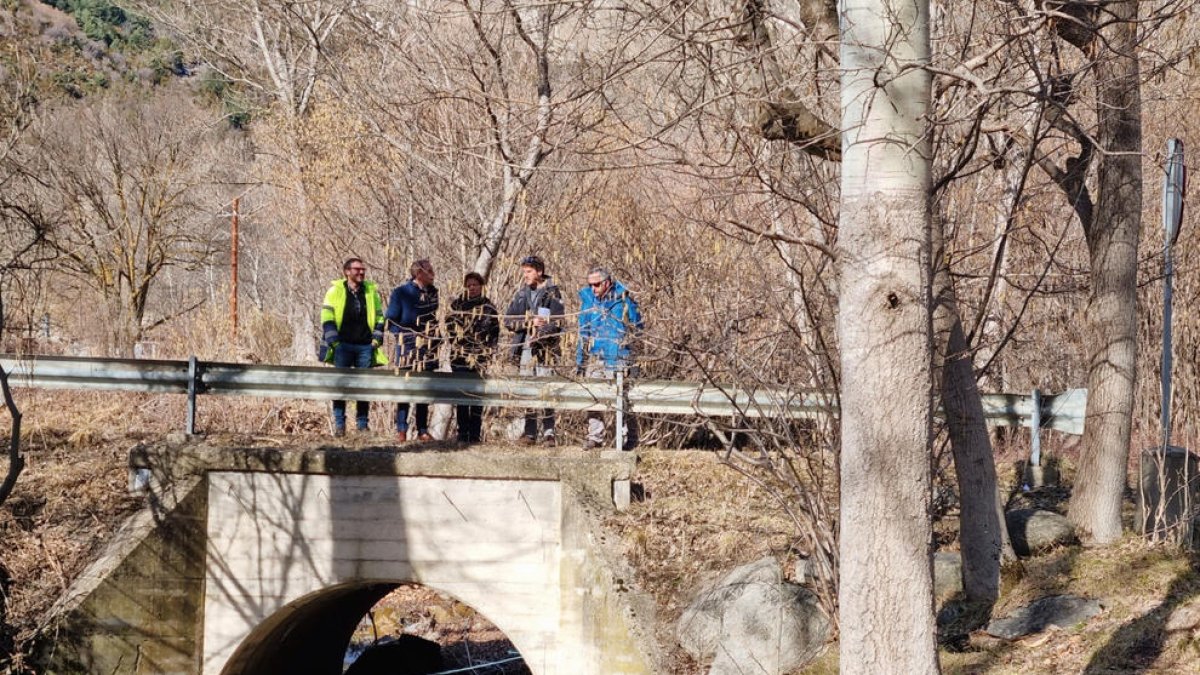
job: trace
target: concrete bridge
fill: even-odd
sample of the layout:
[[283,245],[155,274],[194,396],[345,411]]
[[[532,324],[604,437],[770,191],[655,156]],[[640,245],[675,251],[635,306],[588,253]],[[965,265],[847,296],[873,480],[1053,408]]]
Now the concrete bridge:
[[533,673],[653,673],[651,641],[637,625],[650,619],[651,603],[623,589],[629,571],[598,546],[597,515],[627,503],[635,459],[628,453],[507,454],[459,451],[396,452],[387,448],[353,452],[327,447],[285,449],[186,443],[171,447],[137,448],[130,454],[135,482],[146,491],[149,507],[132,517],[56,606],[57,638],[48,660],[51,672],[255,674],[341,673],[344,652],[354,628],[370,607],[401,583],[418,583],[449,595],[477,610],[509,637]]

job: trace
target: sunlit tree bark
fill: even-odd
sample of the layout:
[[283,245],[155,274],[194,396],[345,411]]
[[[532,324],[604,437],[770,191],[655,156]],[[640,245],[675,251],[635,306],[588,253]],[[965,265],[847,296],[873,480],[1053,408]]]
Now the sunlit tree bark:
[[842,422],[840,538],[840,666],[843,673],[938,673],[932,594],[930,502],[931,373],[930,222],[929,200],[931,159],[926,126],[931,97],[930,75],[921,68],[929,61],[929,11],[925,0],[848,0],[841,6],[842,127],[843,131],[842,206],[837,247],[840,290],[838,325],[842,368],[841,398]]

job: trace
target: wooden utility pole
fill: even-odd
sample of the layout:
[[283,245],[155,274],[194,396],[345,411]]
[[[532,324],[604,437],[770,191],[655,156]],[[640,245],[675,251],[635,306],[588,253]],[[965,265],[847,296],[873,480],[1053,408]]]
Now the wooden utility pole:
[[231,235],[231,296],[230,300],[232,324],[232,336],[236,340],[238,336],[238,256],[239,198],[235,197],[232,204]]

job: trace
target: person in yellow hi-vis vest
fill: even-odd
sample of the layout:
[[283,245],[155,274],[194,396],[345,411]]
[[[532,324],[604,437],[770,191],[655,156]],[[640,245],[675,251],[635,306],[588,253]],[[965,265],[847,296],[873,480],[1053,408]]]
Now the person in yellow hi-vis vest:
[[[383,301],[375,283],[365,280],[366,266],[360,258],[353,257],[346,260],[343,266],[344,278],[333,281],[325,295],[321,311],[322,339],[318,354],[319,360],[343,368],[366,368],[387,364],[387,359],[382,349],[384,320]],[[333,432],[335,437],[345,436],[346,400],[334,400],[333,405]],[[356,401],[356,428],[361,432],[369,429],[369,401]]]

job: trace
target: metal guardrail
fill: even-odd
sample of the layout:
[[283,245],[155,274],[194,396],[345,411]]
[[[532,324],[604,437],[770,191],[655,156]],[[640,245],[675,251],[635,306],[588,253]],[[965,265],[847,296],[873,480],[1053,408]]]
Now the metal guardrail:
[[[1040,394],[1036,396],[1013,394],[985,394],[981,396],[985,415],[991,426],[1033,426],[1035,408],[1040,411],[1039,428],[1051,429],[1076,435],[1083,435],[1087,398],[1087,388],[1068,389],[1060,394]],[[1037,400],[1041,405],[1034,405]]]
[[[829,393],[774,387],[750,388],[681,381],[637,380],[627,388],[623,403],[618,396],[618,384],[611,380],[575,380],[556,377],[522,378],[481,377],[459,373],[408,373],[386,368],[364,370],[321,367],[259,365],[188,361],[0,355],[0,363],[9,373],[14,387],[187,394],[189,398],[189,431],[193,430],[196,396],[204,394],[285,398],[428,402],[509,407],[544,407],[565,410],[603,410],[616,408],[644,414],[666,414],[780,418],[811,418],[837,413],[836,397]],[[1041,396],[1041,426],[1075,434],[1082,433],[1087,390],[1076,389],[1057,395]],[[1033,414],[1033,397],[1013,394],[983,395],[984,413],[990,425],[1030,425]]]

